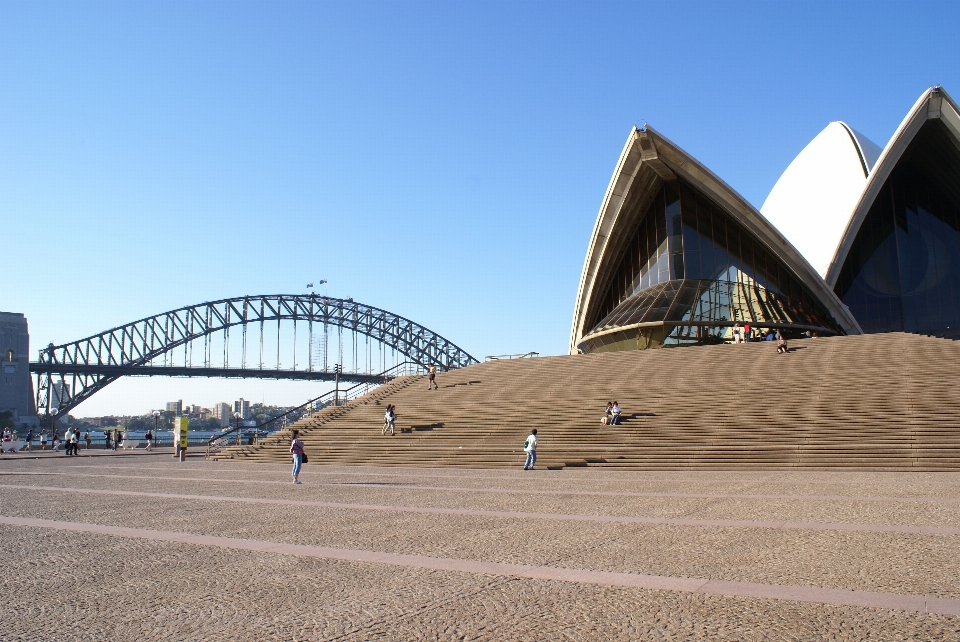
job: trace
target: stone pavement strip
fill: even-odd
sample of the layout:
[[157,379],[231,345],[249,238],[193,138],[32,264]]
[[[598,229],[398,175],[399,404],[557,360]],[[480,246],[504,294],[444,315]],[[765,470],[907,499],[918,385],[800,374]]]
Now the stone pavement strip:
[[401,469],[306,465],[301,486],[291,485],[287,466],[133,457],[5,459],[0,462],[0,531],[6,560],[0,640],[394,640],[873,639],[960,640],[960,475],[953,473],[819,473],[540,471]]

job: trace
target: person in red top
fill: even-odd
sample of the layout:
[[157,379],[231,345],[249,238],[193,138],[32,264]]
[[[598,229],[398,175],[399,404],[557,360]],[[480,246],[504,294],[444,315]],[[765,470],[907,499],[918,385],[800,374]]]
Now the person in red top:
[[751,331],[752,327],[750,323],[746,322],[743,327],[744,331],[744,338],[745,342],[750,342],[752,338]]
[[298,478],[301,467],[302,467],[304,455],[304,444],[299,438],[299,430],[293,430],[291,434],[291,438],[290,453],[292,454],[293,462],[293,468],[292,472],[294,484],[301,484]]

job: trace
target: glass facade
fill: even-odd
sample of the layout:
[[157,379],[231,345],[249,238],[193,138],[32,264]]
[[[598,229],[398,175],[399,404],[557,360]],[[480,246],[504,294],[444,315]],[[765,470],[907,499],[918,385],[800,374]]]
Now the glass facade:
[[[596,307],[582,350],[619,349],[651,347],[656,344],[676,344],[720,341],[729,334],[734,322],[749,322],[761,326],[834,333],[840,330],[829,314],[793,273],[756,238],[719,207],[680,180],[663,184],[644,212],[635,231],[630,236],[601,304]],[[648,329],[637,330],[637,324],[644,324]],[[655,323],[663,326],[658,329],[649,329]],[[635,329],[618,331],[631,325]]]
[[940,120],[927,120],[879,192],[860,228],[838,276],[835,292],[850,309],[865,332],[902,331],[957,336],[960,325],[960,153]]

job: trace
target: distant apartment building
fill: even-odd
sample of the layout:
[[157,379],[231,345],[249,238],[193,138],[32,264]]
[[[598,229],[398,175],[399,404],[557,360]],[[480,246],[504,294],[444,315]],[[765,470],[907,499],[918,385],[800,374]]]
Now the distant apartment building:
[[218,419],[221,427],[225,427],[229,425],[232,415],[231,405],[227,403],[217,403],[213,409],[213,414],[214,418]]
[[[20,424],[26,423],[33,426],[40,422],[34,404],[33,387],[29,370],[29,337],[27,319],[20,313],[0,312],[0,411],[10,411],[15,423]],[[15,256],[15,250],[3,258]]]
[[243,421],[251,417],[250,406],[250,402],[241,398],[239,400],[234,402],[234,413],[239,412]]
[[175,402],[167,402],[166,407],[166,411],[173,412],[177,415],[182,415],[183,405],[182,399]]
[[117,418],[112,416],[98,418],[98,426],[101,427],[117,426],[118,422]]

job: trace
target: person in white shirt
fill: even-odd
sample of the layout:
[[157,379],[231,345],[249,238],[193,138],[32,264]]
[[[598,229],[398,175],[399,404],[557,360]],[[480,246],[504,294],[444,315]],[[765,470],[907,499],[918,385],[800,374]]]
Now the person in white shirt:
[[393,405],[388,405],[384,417],[384,422],[381,434],[384,436],[389,428],[391,435],[395,435],[395,425],[396,417]]
[[537,430],[533,429],[524,443],[524,450],[527,454],[525,463],[524,470],[533,470],[536,460],[537,455],[536,451],[537,445]]
[[65,436],[66,443],[65,454],[68,456],[78,455],[78,432],[72,428],[70,428]]

